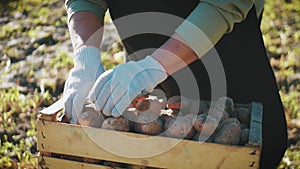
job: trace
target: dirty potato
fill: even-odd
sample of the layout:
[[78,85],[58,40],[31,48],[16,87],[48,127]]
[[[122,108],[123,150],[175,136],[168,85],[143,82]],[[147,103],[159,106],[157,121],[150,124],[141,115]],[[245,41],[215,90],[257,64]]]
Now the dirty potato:
[[230,119],[226,119],[221,125],[219,130],[215,133],[214,138],[214,142],[216,143],[234,145],[238,145],[240,141],[240,137],[241,129],[240,124],[238,120],[234,118],[228,118]]
[[141,112],[146,112],[144,111],[150,112],[156,114],[158,114],[159,115],[161,110],[166,108],[166,102],[161,99],[159,99],[155,97],[148,97],[150,98],[146,98],[140,101],[136,104],[136,109]]
[[188,114],[183,117],[191,121],[193,125],[197,117],[197,114]]
[[213,117],[206,114],[202,114],[197,116],[195,121],[194,123],[194,127],[198,133],[208,136],[212,135],[217,128],[220,122]]
[[190,113],[197,114],[195,113],[199,114],[203,114],[208,112],[210,107],[208,102],[202,101],[200,99],[200,101],[196,99],[189,99],[189,104],[187,112],[186,110],[187,114]]
[[195,131],[193,127],[193,125],[191,121],[183,117],[177,116],[178,117],[173,117],[171,118],[167,121],[166,122],[164,126],[165,130],[165,136],[170,137],[180,138],[191,139],[195,133]]
[[136,121],[134,125],[134,130],[138,133],[140,133],[150,135],[157,135],[163,132],[163,123],[162,121],[157,114],[149,112],[141,112],[143,113],[139,113],[136,119]]
[[243,129],[242,128],[240,135],[240,141],[239,145],[246,145],[244,144],[248,143],[249,139],[249,136],[250,130],[247,128]]
[[245,125],[249,127],[250,125],[251,113],[249,108],[243,107],[237,107],[235,110],[235,111],[237,115],[237,117],[241,124]]
[[208,115],[214,118],[221,123],[222,122],[226,119],[229,118],[229,114],[225,111],[222,109],[218,107],[212,106],[214,107],[211,107],[207,113]]
[[141,101],[147,98],[148,98],[149,94],[144,94],[142,95],[141,95],[135,98],[131,103],[129,107],[136,107],[137,104]]
[[189,101],[186,97],[178,95],[174,96],[173,96],[168,99],[167,104],[167,108],[175,110],[188,110],[189,106]]
[[86,106],[85,108],[84,106],[83,112],[80,116],[77,123],[78,124],[80,125],[93,127],[100,128],[104,120],[104,118],[100,112],[95,110],[92,106]]
[[230,116],[228,117],[232,117],[236,118],[237,117],[234,110],[234,103],[232,98],[228,97],[224,96],[226,97],[220,97],[217,101],[214,106],[217,108],[221,109],[222,110],[228,114]]
[[213,135],[207,135],[201,134],[197,132],[196,133],[195,135],[194,133],[193,140],[201,142],[208,142],[212,143],[213,141]]
[[106,129],[120,131],[130,131],[130,124],[129,120],[121,116],[119,117],[110,117],[106,119],[103,123],[101,128]]

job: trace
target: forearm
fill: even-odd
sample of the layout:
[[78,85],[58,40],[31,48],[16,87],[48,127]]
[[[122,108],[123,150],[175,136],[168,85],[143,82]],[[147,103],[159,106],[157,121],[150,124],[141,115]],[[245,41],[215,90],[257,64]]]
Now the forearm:
[[[249,0],[245,1],[233,0],[224,1],[202,0],[198,5],[191,13],[186,19],[175,31],[176,32],[168,41],[151,55],[162,64],[166,70],[169,75],[179,70],[188,64],[192,63],[194,61],[198,58],[200,58],[214,46],[225,33],[229,33],[233,28],[234,24],[240,22],[245,19],[246,15],[253,5],[254,1]],[[260,3],[260,6],[264,3]],[[209,20],[207,18],[213,18]],[[174,39],[180,39],[178,41]]]
[[172,37],[151,55],[153,57],[163,66],[169,75],[170,75],[181,69],[191,63],[195,61],[198,57],[194,51],[189,47],[177,33],[175,33]]
[[[247,14],[253,6],[254,2],[253,0],[228,0],[224,1],[206,0],[201,0],[195,8],[180,26],[175,30],[182,38],[195,52],[200,59],[203,56],[221,39],[224,34],[229,33],[233,30],[234,24],[242,21],[246,18]],[[264,3],[260,3],[258,7],[260,9],[262,4]],[[264,1],[262,0],[255,0],[255,2],[260,1]]]
[[93,13],[89,12],[82,11],[82,12],[75,13],[71,18],[69,24],[69,30],[72,43],[74,51],[79,47],[83,45],[87,45],[96,47],[100,49],[101,41],[102,41],[103,29],[102,29],[104,24],[103,19],[99,19],[99,17]]

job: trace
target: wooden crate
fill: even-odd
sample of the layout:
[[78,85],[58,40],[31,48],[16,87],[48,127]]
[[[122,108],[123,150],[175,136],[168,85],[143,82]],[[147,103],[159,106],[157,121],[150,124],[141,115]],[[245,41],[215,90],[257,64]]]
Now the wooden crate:
[[262,104],[254,102],[242,106],[251,108],[251,118],[249,142],[246,146],[233,146],[210,143],[198,142],[190,140],[185,140],[156,136],[151,136],[127,132],[121,132],[81,126],[58,122],[62,120],[62,105],[60,100],[51,106],[41,111],[39,115],[39,119],[37,123],[37,137],[38,143],[37,147],[40,152],[39,163],[40,168],[75,168],[89,168],[93,169],[112,168],[103,165],[102,163],[95,164],[84,161],[87,158],[122,163],[159,168],[181,168],[179,169],[188,168],[222,169],[259,168],[260,149],[262,144]]

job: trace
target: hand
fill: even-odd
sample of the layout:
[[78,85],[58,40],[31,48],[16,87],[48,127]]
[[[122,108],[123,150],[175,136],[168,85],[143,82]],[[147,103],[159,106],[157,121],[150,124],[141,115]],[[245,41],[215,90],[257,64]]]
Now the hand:
[[83,46],[78,48],[74,55],[74,66],[71,70],[65,84],[64,89],[63,95],[64,99],[64,110],[68,119],[71,120],[70,123],[76,123],[81,112],[86,102],[86,98],[90,89],[93,85],[98,76],[104,72],[104,69],[101,62],[100,57],[100,52],[98,48],[90,46]]
[[113,69],[105,72],[97,79],[88,96],[87,99],[95,104],[95,110],[101,110],[106,115],[120,116],[125,111],[127,107],[135,97],[144,92],[149,92],[153,91],[154,87],[163,81],[167,78],[167,74],[165,70],[160,63],[150,56],[148,56],[144,59],[136,62],[132,61],[125,64],[118,65]]

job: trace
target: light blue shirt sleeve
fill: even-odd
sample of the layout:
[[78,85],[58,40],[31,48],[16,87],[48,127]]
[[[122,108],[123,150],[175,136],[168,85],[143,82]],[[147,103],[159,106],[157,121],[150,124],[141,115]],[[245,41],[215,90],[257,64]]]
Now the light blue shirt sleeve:
[[232,31],[234,24],[243,21],[254,4],[258,14],[262,11],[263,1],[265,0],[256,0],[256,2],[253,0],[201,0],[197,6],[180,26],[175,30],[191,48],[198,56],[200,58],[206,53],[220,40],[223,35]]
[[106,11],[107,9],[107,3],[104,1],[106,0],[66,0],[65,2],[66,10],[67,8],[68,20],[69,23],[70,19],[76,12],[85,11],[93,12],[95,14],[101,19],[103,19]]

